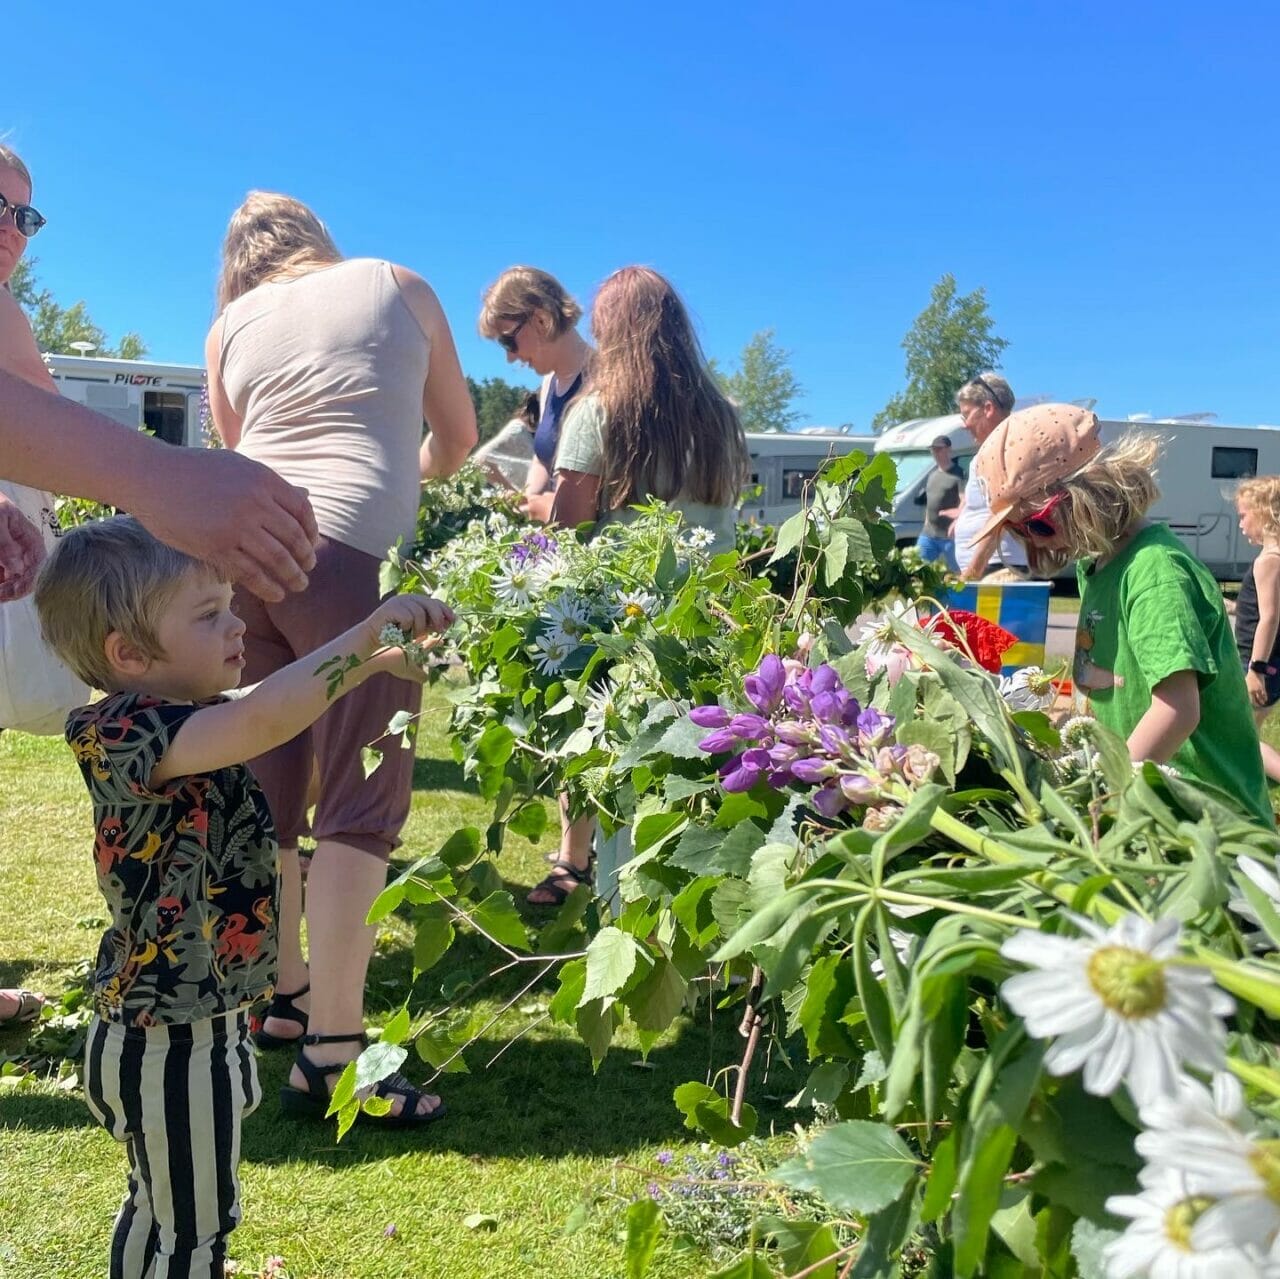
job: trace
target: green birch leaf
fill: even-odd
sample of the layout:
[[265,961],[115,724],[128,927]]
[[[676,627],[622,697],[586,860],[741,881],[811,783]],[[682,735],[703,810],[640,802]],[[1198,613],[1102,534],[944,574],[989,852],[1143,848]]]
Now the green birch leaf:
[[823,1130],[801,1155],[775,1169],[770,1178],[798,1190],[814,1192],[838,1211],[872,1214],[894,1202],[920,1169],[919,1161],[890,1125],[851,1119]]
[[355,1089],[357,1093],[398,1070],[407,1056],[407,1050],[399,1044],[376,1042],[364,1049],[356,1060]]
[[615,1008],[598,999],[587,1002],[576,1010],[575,1023],[578,1033],[588,1048],[592,1058],[593,1070],[597,1070],[608,1051],[617,1022]]
[[829,1225],[814,1221],[794,1220],[766,1214],[756,1220],[757,1233],[773,1243],[783,1263],[785,1275],[793,1275],[803,1270],[807,1279],[836,1279],[838,1244]]
[[366,780],[373,775],[381,765],[384,757],[382,751],[370,746],[364,746],[361,751],[361,762],[363,775]]
[[410,1027],[410,1016],[407,1006],[400,1008],[396,1013],[383,1027],[379,1042],[386,1044],[398,1045],[402,1043]]
[[870,1220],[862,1237],[858,1258],[848,1279],[899,1279],[901,1272],[900,1258],[902,1249],[918,1228],[920,1219],[919,1198],[916,1185],[911,1184],[892,1204],[876,1213]]
[[834,587],[840,580],[844,573],[849,556],[850,540],[846,533],[833,532],[823,551],[823,575],[827,587]]
[[663,1228],[663,1219],[656,1203],[651,1198],[642,1198],[631,1204],[626,1212],[626,1232],[625,1255],[627,1279],[643,1279],[647,1274]]
[[442,910],[425,912],[416,924],[414,947],[414,978],[432,968],[448,950],[455,938],[455,931],[452,921]]
[[685,1116],[685,1127],[703,1131],[714,1141],[722,1146],[733,1147],[749,1139],[755,1131],[757,1124],[757,1113],[748,1103],[742,1106],[742,1125],[735,1125],[730,1118],[730,1101],[706,1085],[694,1082],[679,1086],[674,1093],[675,1104]]
[[809,516],[807,511],[801,510],[787,519],[779,529],[777,543],[768,563],[773,564],[784,558],[799,546],[804,537]]
[[958,1130],[953,1128],[934,1150],[932,1164],[927,1177],[921,1212],[922,1220],[929,1223],[938,1221],[949,1208],[957,1179],[957,1160]]
[[602,999],[611,1001],[624,986],[636,968],[640,948],[634,937],[613,926],[607,926],[597,933],[587,948],[585,985],[577,1007],[582,1008],[593,1000]]
[[708,730],[699,727],[686,716],[682,715],[669,725],[658,740],[655,749],[655,753],[666,753],[674,758],[707,760],[708,756],[698,748],[698,743],[707,736]]
[[471,913],[470,917],[475,926],[499,942],[513,949],[526,951],[530,949],[526,927],[516,910],[512,896],[508,891],[490,893]]
[[685,981],[674,964],[664,956],[655,961],[652,971],[625,997],[625,1004],[635,1024],[643,1030],[656,1031],[664,1030],[672,1023],[683,1007],[687,988]]
[[727,1267],[711,1274],[707,1279],[777,1279],[776,1273],[760,1255],[753,1249],[750,1253],[744,1254]]

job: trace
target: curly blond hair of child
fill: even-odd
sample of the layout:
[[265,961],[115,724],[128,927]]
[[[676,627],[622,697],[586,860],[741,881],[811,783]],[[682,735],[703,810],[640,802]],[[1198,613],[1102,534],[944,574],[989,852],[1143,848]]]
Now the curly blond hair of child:
[[1249,510],[1260,516],[1262,533],[1269,538],[1280,538],[1280,476],[1261,476],[1243,479],[1237,487],[1235,495],[1236,504],[1241,508]]

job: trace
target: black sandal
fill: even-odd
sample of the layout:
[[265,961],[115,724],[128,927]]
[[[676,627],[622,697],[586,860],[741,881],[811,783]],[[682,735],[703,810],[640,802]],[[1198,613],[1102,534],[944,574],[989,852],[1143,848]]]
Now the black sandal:
[[[319,1119],[325,1118],[332,1094],[326,1076],[344,1070],[346,1063],[321,1065],[311,1061],[300,1048],[294,1061],[308,1083],[305,1090],[287,1084],[280,1089],[279,1096],[282,1113],[293,1117]],[[361,1109],[358,1117],[361,1122],[388,1128],[412,1128],[423,1127],[444,1117],[448,1111],[442,1099],[431,1111],[421,1114],[417,1110],[420,1100],[429,1094],[415,1086],[401,1072],[394,1072],[374,1084],[373,1094],[387,1100],[399,1095],[404,1099],[400,1114],[373,1115]],[[301,1041],[303,1047],[317,1044],[351,1042],[367,1046],[367,1036],[362,1033],[347,1035],[304,1035]]]
[[301,1034],[297,1036],[283,1037],[272,1034],[259,1027],[253,1034],[253,1040],[258,1049],[269,1051],[297,1047],[306,1035],[308,1024],[308,1014],[295,1006],[294,1001],[308,993],[311,987],[307,984],[299,990],[288,995],[277,993],[273,996],[263,1017],[263,1023],[270,1017],[291,1021],[301,1025]]
[[[570,861],[558,859],[552,863],[552,871],[532,889],[525,899],[533,906],[560,906],[579,885],[592,883],[592,866],[589,860],[587,868],[578,868]],[[553,898],[549,901],[531,901],[533,893],[545,893]],[[570,887],[565,886],[564,880],[573,881]]]

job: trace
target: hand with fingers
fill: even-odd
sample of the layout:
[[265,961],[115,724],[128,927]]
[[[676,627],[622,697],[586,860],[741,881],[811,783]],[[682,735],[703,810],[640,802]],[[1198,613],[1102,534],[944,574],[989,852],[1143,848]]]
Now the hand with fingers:
[[314,566],[318,531],[306,491],[288,483],[269,468],[228,450],[169,449],[145,496],[134,502],[132,513],[160,540],[214,565],[234,581],[270,603],[282,600],[287,592],[305,589],[308,573]]
[[14,601],[25,596],[33,589],[37,573],[45,557],[45,547],[39,529],[7,498],[0,493],[0,603]]
[[421,682],[426,674],[405,649],[411,646],[417,649],[429,645],[455,621],[455,614],[446,604],[432,597],[419,594],[403,594],[385,601],[364,623],[374,653],[367,663],[377,671],[391,673],[405,679]]

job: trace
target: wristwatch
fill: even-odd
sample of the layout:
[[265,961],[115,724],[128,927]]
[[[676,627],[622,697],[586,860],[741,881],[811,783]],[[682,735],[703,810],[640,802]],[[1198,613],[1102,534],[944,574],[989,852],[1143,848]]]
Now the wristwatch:
[[1251,660],[1249,663],[1249,670],[1260,675],[1275,675],[1277,668],[1265,660]]

